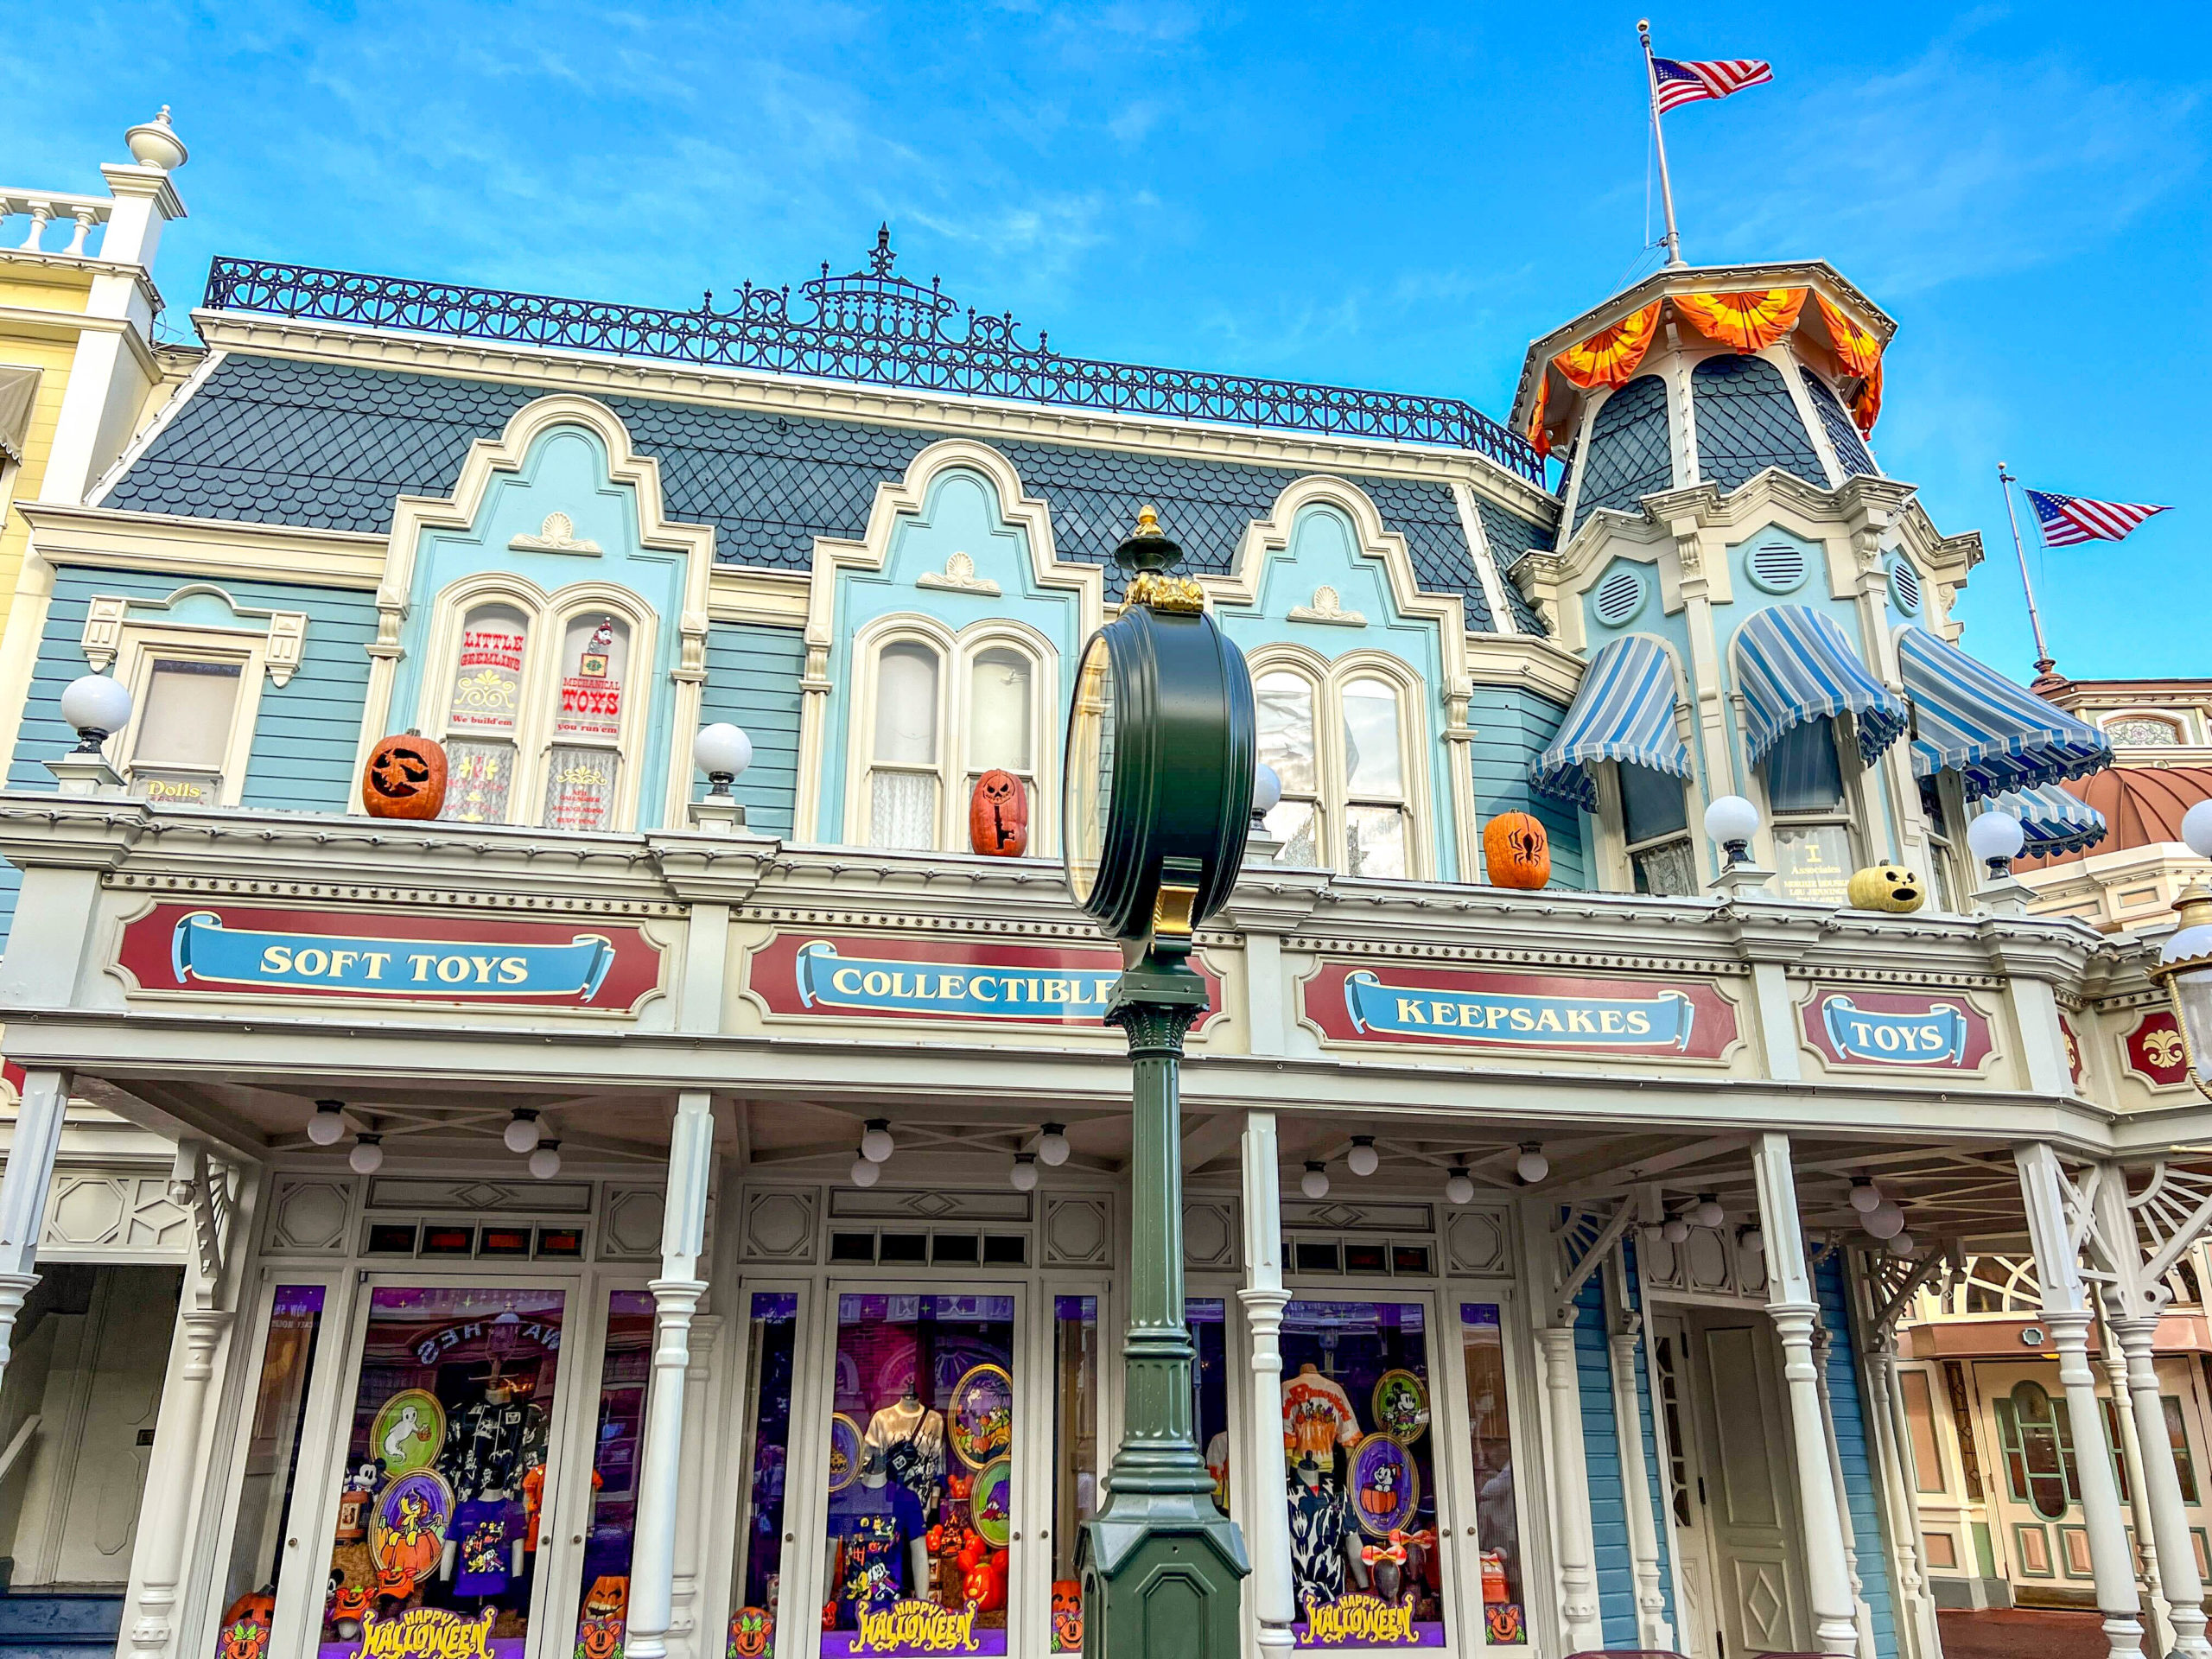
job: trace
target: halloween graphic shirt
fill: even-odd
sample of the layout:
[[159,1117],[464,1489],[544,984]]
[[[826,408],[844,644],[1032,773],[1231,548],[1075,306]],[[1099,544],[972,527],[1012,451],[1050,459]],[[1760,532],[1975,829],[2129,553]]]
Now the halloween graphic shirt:
[[1310,1456],[1322,1471],[1333,1469],[1337,1447],[1351,1446],[1362,1435],[1354,1409],[1342,1386],[1309,1367],[1282,1385],[1283,1416],[1286,1455],[1293,1464]]
[[859,1481],[833,1499],[828,1521],[828,1535],[841,1545],[835,1583],[836,1599],[857,1609],[894,1601],[909,1593],[906,1543],[924,1532],[922,1505],[911,1491],[894,1482],[874,1488]]
[[468,1501],[457,1506],[451,1534],[458,1548],[452,1588],[457,1595],[489,1598],[504,1594],[512,1579],[512,1541],[521,1535],[523,1520],[521,1506],[507,1499]]

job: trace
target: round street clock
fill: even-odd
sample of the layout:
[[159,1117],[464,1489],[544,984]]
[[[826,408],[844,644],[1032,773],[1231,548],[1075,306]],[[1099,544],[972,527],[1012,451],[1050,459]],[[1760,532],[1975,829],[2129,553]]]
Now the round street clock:
[[1147,505],[1116,558],[1130,574],[1123,613],[1088,641],[1077,673],[1064,757],[1064,836],[1065,871],[1077,901],[1119,939],[1142,942],[1158,932],[1188,934],[1224,903],[1237,879],[1247,836],[1255,766],[1255,724],[1250,678],[1242,654],[1206,615],[1197,582],[1166,573],[1180,555]]

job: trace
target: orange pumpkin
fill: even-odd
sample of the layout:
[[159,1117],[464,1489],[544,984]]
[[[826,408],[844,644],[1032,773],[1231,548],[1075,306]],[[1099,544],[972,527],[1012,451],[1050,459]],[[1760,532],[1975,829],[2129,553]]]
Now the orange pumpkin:
[[585,1599],[582,1610],[588,1618],[623,1619],[626,1615],[627,1579],[626,1575],[601,1575],[597,1578]]
[[1083,1603],[1079,1580],[1067,1579],[1052,1581],[1051,1604],[1054,1651],[1064,1653],[1081,1652],[1083,1645]]
[[1491,818],[1484,829],[1483,843],[1489,881],[1493,885],[1516,889],[1539,890],[1548,884],[1551,870],[1548,835],[1541,823],[1529,813],[1511,810]]
[[981,774],[970,796],[969,823],[971,846],[978,855],[1017,858],[1026,852],[1028,841],[1028,800],[1021,780],[1005,770],[993,769]]
[[267,1650],[274,1615],[274,1597],[265,1592],[250,1592],[239,1596],[224,1613],[219,1637],[219,1659],[263,1659]]
[[773,1637],[773,1620],[765,1608],[748,1606],[739,1610],[732,1615],[727,1646],[727,1659],[764,1659]]
[[580,1620],[575,1652],[583,1659],[617,1659],[623,1650],[625,1621],[620,1617],[588,1618]]
[[448,757],[441,744],[411,733],[385,737],[376,745],[362,778],[362,802],[369,816],[383,818],[427,820],[436,818],[444,803],[448,778]]

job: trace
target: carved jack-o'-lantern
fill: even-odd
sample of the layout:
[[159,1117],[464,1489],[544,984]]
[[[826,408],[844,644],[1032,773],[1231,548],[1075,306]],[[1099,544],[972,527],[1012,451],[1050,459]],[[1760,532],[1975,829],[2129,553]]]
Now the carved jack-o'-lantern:
[[990,1611],[1003,1603],[1003,1582],[985,1561],[968,1570],[963,1581],[964,1599],[981,1611]]
[[1056,1652],[1080,1652],[1083,1645],[1083,1606],[1080,1580],[1072,1579],[1053,1580],[1051,1600],[1053,1646]]
[[1551,868],[1548,835],[1541,823],[1530,814],[1511,810],[1491,818],[1483,830],[1483,844],[1489,880],[1492,885],[1519,889],[1541,889],[1548,881]]
[[596,1579],[584,1599],[582,1610],[588,1618],[610,1618],[621,1619],[626,1613],[627,1578],[621,1575],[601,1575]]
[[773,1621],[766,1609],[747,1605],[733,1613],[730,1624],[726,1659],[762,1659],[768,1650],[773,1635]]
[[1916,874],[1895,864],[1864,868],[1851,876],[1846,893],[1851,908],[1909,914],[1921,908],[1926,899],[1925,888]]
[[972,849],[977,853],[993,856],[1020,857],[1027,851],[1028,841],[1028,800],[1021,780],[1005,770],[993,769],[980,775],[970,797],[969,830]]
[[411,734],[384,737],[374,747],[362,779],[362,800],[368,815],[378,817],[425,820],[436,818],[444,803],[448,775],[447,753],[438,742]]

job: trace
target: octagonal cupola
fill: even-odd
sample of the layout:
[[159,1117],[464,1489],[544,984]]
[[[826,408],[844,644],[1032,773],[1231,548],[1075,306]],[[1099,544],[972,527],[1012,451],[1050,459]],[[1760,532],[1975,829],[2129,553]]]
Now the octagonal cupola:
[[1565,542],[1603,508],[1633,512],[1646,495],[1705,482],[1729,493],[1771,467],[1825,490],[1879,470],[1866,442],[1881,407],[1881,354],[1895,329],[1892,321],[1826,262],[1669,268],[1619,293],[1531,345],[1516,391],[1513,423],[1541,453],[1564,456]]

